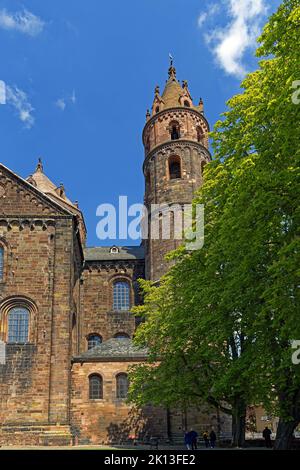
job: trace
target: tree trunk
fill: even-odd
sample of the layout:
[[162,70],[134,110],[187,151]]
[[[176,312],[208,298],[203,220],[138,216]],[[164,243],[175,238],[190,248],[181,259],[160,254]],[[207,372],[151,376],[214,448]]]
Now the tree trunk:
[[276,437],[274,447],[275,450],[287,450],[291,449],[292,445],[293,437],[293,433],[298,423],[297,421],[283,421],[281,417],[278,424],[278,425]]
[[245,439],[246,417],[246,406],[244,402],[240,400],[237,400],[232,409],[232,447],[245,447]]

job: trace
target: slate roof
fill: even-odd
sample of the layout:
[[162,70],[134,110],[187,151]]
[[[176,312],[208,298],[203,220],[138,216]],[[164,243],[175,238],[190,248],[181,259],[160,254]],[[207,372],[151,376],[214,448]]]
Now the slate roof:
[[91,360],[95,361],[118,360],[126,360],[146,359],[148,355],[148,350],[145,348],[139,348],[134,345],[132,340],[127,338],[122,339],[112,338],[89,350],[79,356],[75,357],[74,360],[76,362],[87,361]]
[[117,247],[119,251],[118,253],[110,253],[111,247],[107,246],[108,247],[91,247],[84,250],[85,261],[95,261],[110,260],[108,261],[117,260],[143,260],[145,256],[144,247],[140,246],[133,246]]

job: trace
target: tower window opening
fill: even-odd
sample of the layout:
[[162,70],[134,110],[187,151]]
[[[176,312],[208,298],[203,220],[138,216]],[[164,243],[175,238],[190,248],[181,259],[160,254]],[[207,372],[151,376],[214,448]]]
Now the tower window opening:
[[170,180],[179,179],[181,178],[181,162],[180,157],[176,156],[171,156],[168,163],[169,165],[169,178]]
[[155,112],[158,113],[159,113],[160,109],[160,108],[158,105],[155,109]]
[[184,106],[186,107],[190,107],[190,105],[189,101],[185,100],[184,102]]
[[201,128],[199,127],[197,127],[197,141],[202,144],[203,144],[204,140],[204,134]]
[[171,140],[178,140],[180,137],[180,127],[178,123],[176,122],[172,122],[170,125],[170,130]]

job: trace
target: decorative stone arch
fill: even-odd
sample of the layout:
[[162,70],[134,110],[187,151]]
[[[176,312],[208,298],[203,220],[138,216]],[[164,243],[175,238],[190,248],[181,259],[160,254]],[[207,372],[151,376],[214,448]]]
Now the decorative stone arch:
[[37,344],[37,316],[38,310],[36,304],[32,300],[25,296],[17,295],[19,296],[11,296],[0,303],[0,339],[7,343],[8,337],[8,316],[11,310],[17,307],[21,308],[25,308],[29,313],[29,319],[28,342]]

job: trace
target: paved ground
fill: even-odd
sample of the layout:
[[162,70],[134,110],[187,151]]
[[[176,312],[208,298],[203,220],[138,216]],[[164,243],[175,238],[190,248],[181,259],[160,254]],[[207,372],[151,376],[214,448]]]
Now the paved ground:
[[[27,446],[22,447],[14,446],[6,446],[0,447],[0,450],[71,450],[114,450],[155,450],[149,446],[145,445],[141,446],[118,446],[114,447],[108,446],[91,446],[63,446],[59,447]],[[172,451],[183,450],[187,449],[183,446],[165,446],[161,445],[158,450],[168,450]],[[212,452],[220,450],[232,450],[243,451],[243,449],[221,448],[212,449],[208,449],[200,446],[198,450],[208,452]],[[256,450],[267,451],[272,449],[268,449],[261,447],[251,447],[246,450]]]

